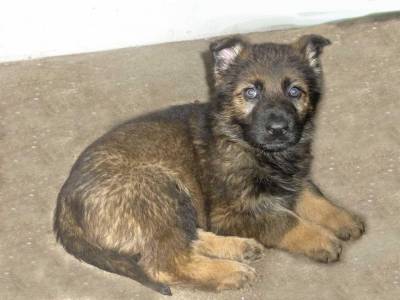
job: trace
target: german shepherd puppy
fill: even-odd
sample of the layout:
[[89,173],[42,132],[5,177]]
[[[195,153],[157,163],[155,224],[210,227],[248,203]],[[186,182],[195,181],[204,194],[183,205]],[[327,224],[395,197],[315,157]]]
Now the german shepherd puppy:
[[54,219],[54,230],[58,240],[70,254],[101,269],[129,277],[163,294],[171,295],[169,285],[180,284],[215,290],[239,288],[255,277],[255,270],[244,262],[259,257],[264,247],[271,247],[302,254],[321,262],[337,261],[341,253],[341,240],[358,239],[364,231],[364,224],[361,219],[327,200],[310,179],[311,147],[313,132],[313,117],[322,92],[322,71],[319,57],[324,47],[330,44],[329,39],[316,35],[307,35],[290,44],[251,44],[236,36],[212,43],[210,47],[214,60],[215,95],[209,103],[179,106],[134,119],[116,128],[96,141],[81,154],[59,194]]

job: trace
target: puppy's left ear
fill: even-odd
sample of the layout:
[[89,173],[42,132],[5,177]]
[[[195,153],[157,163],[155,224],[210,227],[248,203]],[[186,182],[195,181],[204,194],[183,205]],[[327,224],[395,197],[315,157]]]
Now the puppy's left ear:
[[308,61],[309,65],[314,68],[319,69],[320,65],[319,57],[322,52],[324,47],[331,44],[330,40],[322,36],[318,35],[310,34],[312,35],[305,35],[301,37],[294,43],[293,42],[293,47],[299,51],[306,61]]

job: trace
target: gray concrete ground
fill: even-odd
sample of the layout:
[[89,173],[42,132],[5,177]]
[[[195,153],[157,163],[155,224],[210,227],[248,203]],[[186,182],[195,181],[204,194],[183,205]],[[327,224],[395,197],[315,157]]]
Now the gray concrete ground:
[[[56,244],[51,229],[52,217],[56,196],[78,154],[91,142],[113,126],[133,116],[162,107],[198,100],[206,101],[208,92],[201,52],[207,49],[208,41],[201,40],[4,64],[0,64],[0,153],[1,165],[0,190],[0,299],[159,299],[163,298],[131,280],[107,273],[77,261]],[[251,34],[248,39],[255,42],[273,41],[288,42],[305,33],[317,33],[329,37],[334,44],[324,52],[323,59],[326,75],[326,95],[319,113],[315,149],[314,178],[326,193],[343,205],[364,215],[368,223],[368,233],[359,241],[346,244],[342,260],[334,265],[323,265],[276,250],[266,250],[262,260],[254,263],[259,275],[252,287],[217,294],[174,287],[174,299],[400,299],[400,190],[400,16],[387,16],[382,18],[373,17],[307,28]]]

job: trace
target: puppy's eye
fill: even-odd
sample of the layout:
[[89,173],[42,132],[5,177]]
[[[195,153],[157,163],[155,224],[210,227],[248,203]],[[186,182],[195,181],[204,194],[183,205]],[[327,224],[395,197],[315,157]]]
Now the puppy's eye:
[[258,95],[258,90],[256,88],[252,87],[253,88],[247,88],[245,91],[245,97],[248,99],[255,99]]
[[293,87],[289,88],[288,92],[288,96],[292,98],[300,98],[301,94],[302,94],[302,90],[297,87]]

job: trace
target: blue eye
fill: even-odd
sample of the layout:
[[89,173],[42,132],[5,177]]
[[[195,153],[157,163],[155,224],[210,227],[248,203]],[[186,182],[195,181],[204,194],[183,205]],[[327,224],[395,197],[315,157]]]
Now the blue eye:
[[251,99],[253,99],[257,97],[258,96],[258,92],[256,88],[249,88],[245,90],[245,94],[246,98]]
[[291,87],[288,91],[288,96],[292,98],[299,98],[301,96],[302,92],[299,88],[295,87]]

